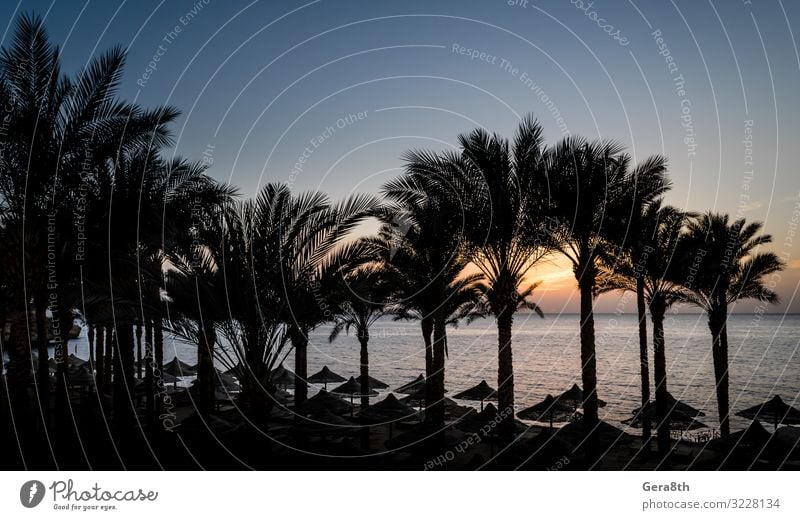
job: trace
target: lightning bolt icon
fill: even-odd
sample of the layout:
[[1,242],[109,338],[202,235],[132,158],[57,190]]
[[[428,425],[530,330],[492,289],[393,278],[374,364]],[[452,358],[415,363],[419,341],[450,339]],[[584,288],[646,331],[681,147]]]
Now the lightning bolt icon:
[[34,482],[31,486],[29,493],[29,504],[33,502],[32,501],[36,494],[38,489],[37,483]]

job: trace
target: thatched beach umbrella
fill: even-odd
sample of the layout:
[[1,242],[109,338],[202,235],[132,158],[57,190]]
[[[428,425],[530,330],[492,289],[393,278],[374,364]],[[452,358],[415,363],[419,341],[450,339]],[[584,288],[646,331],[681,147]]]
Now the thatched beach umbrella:
[[[449,397],[444,397],[444,412],[446,421],[460,420],[472,413],[477,413],[475,408],[468,406],[461,405]],[[399,401],[407,405],[424,409],[425,407],[425,395],[424,390],[404,397]]]
[[309,413],[319,409],[326,409],[335,414],[341,415],[352,414],[353,406],[345,400],[331,394],[324,390],[322,390],[303,403],[297,410],[301,413]]
[[396,393],[405,394],[413,394],[421,390],[424,394],[425,382],[425,377],[421,373],[418,377],[411,382],[404,385],[394,390]]
[[797,409],[787,404],[777,395],[770,400],[759,405],[754,406],[738,412],[734,415],[751,419],[756,419],[771,423],[777,430],[778,424],[795,425],[800,424],[800,410]]
[[[474,414],[470,414],[457,424],[457,428],[463,431],[471,433],[479,433],[492,437],[497,436],[496,427],[498,423],[503,419],[494,404],[490,403],[485,406],[483,411]],[[528,426],[513,418],[509,418],[514,421],[516,430],[526,430]]]
[[[583,390],[576,384],[574,384],[570,389],[555,397],[555,400],[572,407],[576,409],[583,407]],[[606,402],[598,398],[597,403],[598,407],[606,407]]]
[[554,421],[561,422],[567,422],[574,416],[575,410],[570,406],[555,399],[552,395],[548,394],[543,401],[521,411],[517,413],[517,417],[523,419],[541,422],[549,421],[550,430],[552,430]]
[[273,370],[269,377],[272,383],[279,387],[283,387],[284,390],[294,387],[295,379],[295,375],[293,372],[281,365],[281,366]]
[[[367,388],[375,390],[388,389],[389,385],[371,376],[368,376],[368,383]],[[356,379],[357,382],[363,386],[364,386],[363,379],[362,381],[362,376],[359,375]]]
[[361,385],[356,381],[354,377],[351,377],[347,382],[332,390],[331,393],[339,395],[345,395],[350,397],[351,405],[353,404],[354,398],[356,396],[360,397],[365,396],[374,396],[379,394],[376,391],[367,389],[362,390]]
[[293,435],[327,437],[330,436],[340,436],[356,434],[360,429],[360,427],[324,408],[320,408],[295,416],[295,423],[290,430]]
[[388,435],[391,439],[393,432],[393,423],[400,420],[419,419],[419,414],[411,407],[403,403],[390,393],[385,399],[365,408],[359,413],[358,417],[363,420],[373,424],[377,423],[388,422],[390,430]]
[[761,448],[765,446],[768,441],[772,438],[772,434],[770,434],[758,420],[753,420],[747,428],[733,433],[727,437],[719,440],[723,440],[737,446],[753,448]]
[[323,384],[326,391],[327,389],[327,383],[334,383],[345,382],[346,379],[330,370],[326,364],[320,371],[313,375],[308,378],[308,383],[319,384]]
[[[670,393],[667,393],[667,404],[666,408],[671,411],[677,411],[692,417],[705,416],[705,413],[680,400],[676,400]],[[647,412],[651,409],[655,410],[656,406],[656,402],[650,401],[643,407]],[[632,411],[632,415],[637,415],[642,409],[640,406]]]
[[496,400],[497,398],[496,390],[489,386],[485,380],[482,380],[479,384],[457,394],[452,397],[456,399],[475,401],[480,401],[481,405],[481,412],[484,408],[484,400]]
[[[695,419],[695,415],[686,413],[675,409],[667,413],[666,420],[669,422],[670,430],[684,431],[709,428],[707,425]],[[630,418],[621,422],[635,428],[642,428],[646,421],[650,421],[653,429],[657,429],[658,425],[661,423],[661,419],[657,415],[655,406],[649,407],[645,406],[644,410]]]
[[169,363],[164,364],[162,372],[177,377],[181,377],[192,376],[197,374],[196,368],[180,360],[176,356]]

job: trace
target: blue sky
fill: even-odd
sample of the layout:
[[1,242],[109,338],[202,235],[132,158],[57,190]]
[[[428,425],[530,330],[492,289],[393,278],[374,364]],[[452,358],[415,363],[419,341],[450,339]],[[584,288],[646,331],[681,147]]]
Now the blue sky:
[[[67,71],[78,73],[91,57],[115,44],[128,48],[128,62],[121,94],[146,106],[170,103],[184,111],[175,131],[177,154],[212,161],[211,173],[251,194],[268,181],[290,181],[296,190],[320,189],[338,198],[354,191],[376,192],[383,183],[399,173],[401,153],[410,148],[444,149],[453,145],[458,134],[478,125],[510,136],[521,114],[533,113],[541,119],[551,143],[567,132],[621,140],[639,160],[655,152],[668,155],[674,187],[667,200],[674,205],[699,210],[712,209],[763,221],[791,267],[775,281],[785,302],[773,311],[800,310],[792,296],[800,279],[800,247],[794,246],[792,218],[800,199],[798,163],[800,61],[795,40],[800,12],[797,2],[748,1],[541,1],[525,0],[248,2],[228,1],[47,2],[34,0],[1,4],[4,43],[15,15],[31,11],[45,17],[52,38],[61,45]],[[545,301],[557,310],[575,310],[577,301],[568,290],[572,281],[554,268],[544,268]],[[600,302],[600,310],[613,310],[614,302],[609,297]],[[155,71],[147,65],[158,56]]]

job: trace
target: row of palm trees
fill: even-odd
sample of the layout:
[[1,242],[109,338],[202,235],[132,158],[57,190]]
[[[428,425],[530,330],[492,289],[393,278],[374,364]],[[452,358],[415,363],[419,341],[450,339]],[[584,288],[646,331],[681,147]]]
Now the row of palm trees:
[[[240,201],[235,189],[212,180],[201,163],[165,158],[177,109],[162,106],[151,111],[116,98],[124,63],[124,51],[115,48],[93,61],[73,79],[60,71],[60,56],[38,18],[21,16],[12,43],[0,53],[0,103],[4,108],[0,138],[0,240],[2,251],[0,322],[9,324],[7,384],[15,412],[49,418],[48,328],[55,323],[57,375],[55,410],[65,410],[69,375],[66,341],[75,317],[88,325],[96,384],[101,392],[112,391],[115,420],[126,426],[136,419],[134,368],[144,372],[145,416],[152,427],[161,404],[159,387],[165,331],[198,344],[198,410],[207,414],[214,408],[215,360],[236,372],[242,386],[241,403],[255,421],[266,421],[275,391],[269,375],[293,351],[296,371],[295,406],[307,400],[307,354],[309,333],[323,325],[332,325],[331,342],[343,331],[354,330],[360,346],[361,383],[369,385],[369,327],[383,315],[420,321],[426,365],[426,419],[433,428],[443,429],[447,326],[491,314],[498,328],[498,398],[500,410],[514,410],[512,329],[515,313],[523,307],[543,315],[534,298],[533,272],[543,260],[562,256],[570,261],[580,293],[580,340],[585,423],[591,430],[598,421],[593,300],[607,290],[635,290],[639,315],[643,405],[650,399],[646,311],[650,312],[653,328],[654,377],[659,417],[666,417],[666,370],[663,323],[666,310],[679,301],[699,306],[708,313],[722,433],[728,434],[728,366],[726,322],[728,306],[742,297],[777,302],[765,279],[784,266],[775,255],[758,250],[771,239],[756,225],[712,213],[697,215],[663,205],[662,197],[669,188],[664,157],[654,156],[636,165],[616,142],[569,137],[546,146],[541,125],[532,117],[523,118],[512,141],[479,129],[459,137],[457,151],[410,151],[405,156],[405,174],[383,186],[380,198],[359,194],[337,203],[320,193],[293,194],[285,184],[269,183],[251,200]],[[352,231],[365,219],[378,219],[381,227],[375,236],[355,238]],[[501,433],[513,435],[513,421],[502,422]],[[31,370],[32,351],[38,353],[38,371]]]

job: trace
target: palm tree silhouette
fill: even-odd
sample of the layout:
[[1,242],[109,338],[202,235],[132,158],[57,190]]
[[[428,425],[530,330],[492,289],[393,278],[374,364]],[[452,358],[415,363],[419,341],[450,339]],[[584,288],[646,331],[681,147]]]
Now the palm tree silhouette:
[[[628,209],[628,217],[621,217],[621,223],[628,223],[611,229],[612,233],[616,232],[616,236],[610,236],[616,246],[620,249],[614,260],[623,262],[627,259],[635,268],[628,273],[636,283],[630,290],[636,294],[638,320],[641,396],[641,405],[645,406],[650,401],[650,384],[647,327],[647,308],[643,265],[649,255],[645,250],[651,239],[653,228],[651,205],[670,188],[671,184],[666,177],[667,161],[664,156],[654,155],[639,163],[629,174],[622,207]],[[646,440],[650,437],[650,422],[644,422],[643,435]]]
[[360,344],[360,378],[361,386],[364,391],[361,396],[361,403],[363,407],[369,406],[369,360],[368,345],[370,337],[370,329],[375,322],[382,317],[390,314],[390,306],[394,290],[385,272],[374,266],[367,265],[343,274],[343,280],[335,296],[336,304],[333,322],[334,326],[329,336],[329,341],[333,342],[343,330],[347,333],[353,328]]
[[224,340],[216,352],[219,360],[235,374],[241,385],[240,401],[250,420],[260,424],[265,421],[275,401],[274,394],[276,389],[270,379],[271,371],[284,359],[288,338],[280,310],[282,303],[281,287],[274,285],[276,265],[272,264],[274,258],[280,255],[279,242],[276,238],[276,215],[262,211],[270,207],[249,200],[238,204],[225,217],[222,239],[214,248],[219,268],[224,275],[225,297],[222,301],[228,317],[220,323],[220,334]]
[[[27,338],[27,325],[21,322],[32,298],[36,309],[40,371],[40,389],[47,389],[47,308],[51,309],[59,326],[56,349],[59,388],[65,388],[67,354],[66,342],[80,295],[81,244],[76,238],[76,229],[90,222],[82,211],[96,184],[96,176],[120,155],[143,145],[159,147],[169,143],[168,125],[178,114],[171,106],[147,111],[136,105],[118,100],[116,94],[125,61],[125,51],[117,47],[93,60],[73,79],[61,73],[60,50],[51,43],[41,18],[23,15],[17,19],[14,38],[0,53],[0,102],[6,109],[7,124],[15,131],[3,133],[0,163],[0,195],[3,226],[9,235],[18,239],[6,243],[19,248],[8,252],[24,268],[13,280],[21,288],[11,293],[26,295],[13,301],[12,328],[20,329],[14,338]],[[48,258],[48,245],[55,245],[53,253]],[[65,397],[63,398],[58,408],[66,410]],[[48,290],[48,284],[58,286],[55,290]]]
[[[658,420],[658,448],[662,456],[667,456],[670,449],[669,392],[668,394],[665,350],[664,320],[666,311],[676,303],[685,302],[688,297],[688,292],[680,281],[679,246],[685,226],[695,216],[691,213],[683,212],[671,206],[664,206],[661,198],[650,202],[639,217],[637,233],[637,256],[627,253],[612,257],[613,265],[605,280],[606,287],[634,291],[641,289],[650,313],[653,326],[654,380],[655,385],[656,413]],[[644,424],[650,423],[649,418]]]
[[[460,153],[442,153],[412,152],[407,155],[407,169],[412,178],[426,180],[429,192],[437,193],[446,203],[440,205],[447,210],[438,209],[438,219],[447,222],[454,230],[449,234],[461,240],[458,249],[451,247],[449,251],[460,251],[464,260],[478,267],[483,284],[486,309],[496,317],[498,329],[498,402],[501,410],[514,410],[513,359],[511,344],[511,330],[515,312],[523,306],[542,314],[537,304],[528,301],[537,284],[524,285],[526,276],[537,262],[550,251],[550,240],[541,211],[541,199],[534,190],[536,177],[541,174],[543,165],[543,142],[541,125],[529,115],[520,124],[511,151],[508,141],[496,135],[490,135],[481,129],[459,136]],[[512,433],[513,420],[503,420],[500,430],[508,436]],[[512,412],[503,417],[514,418]]]
[[373,213],[378,204],[374,197],[362,195],[352,196],[340,203],[332,204],[323,193],[306,193],[294,196],[285,184],[267,184],[255,201],[255,211],[259,216],[259,222],[266,246],[262,252],[267,255],[266,264],[270,266],[265,282],[278,291],[281,304],[278,310],[282,322],[286,324],[295,355],[295,405],[301,405],[307,398],[307,349],[309,332],[321,324],[333,320],[332,306],[334,302],[328,299],[341,273],[363,262],[369,252],[362,241],[346,243],[347,235],[362,221]]
[[542,198],[547,197],[548,207],[546,211],[559,225],[554,226],[555,247],[570,260],[580,293],[580,336],[585,425],[591,430],[598,421],[597,384],[593,298],[597,289],[598,262],[610,249],[616,230],[630,210],[623,203],[627,187],[629,158],[624,154],[620,145],[611,141],[588,141],[580,137],[567,137],[552,148],[547,155],[547,172],[539,189]]
[[384,194],[391,202],[381,213],[384,222],[376,242],[386,270],[396,287],[398,293],[394,311],[399,319],[419,319],[425,344],[426,370],[425,400],[427,421],[435,430],[444,427],[445,361],[447,354],[447,325],[481,315],[479,275],[464,275],[468,261],[465,251],[464,214],[458,200],[459,193],[443,180],[435,154],[419,151],[406,153],[406,174],[384,186]]
[[768,285],[766,277],[785,268],[784,262],[771,252],[759,252],[759,247],[772,241],[771,235],[760,234],[763,225],[758,222],[747,223],[743,218],[731,222],[728,215],[708,212],[689,223],[687,233],[680,243],[683,270],[677,278],[689,291],[687,301],[705,311],[708,317],[708,324],[712,337],[712,352],[721,435],[726,436],[730,434],[727,320],[729,306],[741,299],[755,299],[763,303],[775,304],[780,298]]

